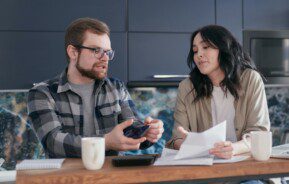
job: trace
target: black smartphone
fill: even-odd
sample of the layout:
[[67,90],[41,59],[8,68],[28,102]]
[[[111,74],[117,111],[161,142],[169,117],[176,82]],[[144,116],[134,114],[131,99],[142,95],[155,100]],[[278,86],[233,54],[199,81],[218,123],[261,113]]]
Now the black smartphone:
[[154,163],[158,155],[131,155],[129,156],[119,156],[112,159],[112,162],[113,166],[117,167],[130,166],[143,166],[150,165]]
[[135,119],[132,125],[128,127],[123,130],[125,136],[128,137],[136,139],[143,137],[148,130],[150,126],[148,125],[144,125],[144,123],[139,120]]

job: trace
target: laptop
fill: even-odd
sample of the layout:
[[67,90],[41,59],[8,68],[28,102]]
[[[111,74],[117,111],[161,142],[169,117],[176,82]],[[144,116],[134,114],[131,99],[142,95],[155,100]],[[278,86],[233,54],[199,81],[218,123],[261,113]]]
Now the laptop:
[[282,145],[276,146],[272,148],[272,150],[271,157],[276,158],[284,158],[289,159],[289,144],[284,144]]

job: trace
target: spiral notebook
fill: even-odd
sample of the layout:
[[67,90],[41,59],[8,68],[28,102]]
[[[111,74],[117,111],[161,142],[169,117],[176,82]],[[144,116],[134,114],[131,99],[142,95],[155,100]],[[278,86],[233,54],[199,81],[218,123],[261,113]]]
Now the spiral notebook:
[[28,160],[24,160],[16,165],[16,170],[23,170],[40,169],[57,169],[61,168],[62,164],[64,160],[65,159],[46,159],[30,160],[26,159]]

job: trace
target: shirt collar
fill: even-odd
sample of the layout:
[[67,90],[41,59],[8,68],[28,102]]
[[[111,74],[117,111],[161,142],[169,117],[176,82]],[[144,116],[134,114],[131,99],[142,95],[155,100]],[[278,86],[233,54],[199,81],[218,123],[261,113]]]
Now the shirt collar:
[[[68,80],[67,76],[67,72],[68,68],[66,68],[60,75],[59,80],[59,84],[58,86],[57,93],[67,92],[66,91],[72,90],[72,88]],[[95,92],[96,88],[102,85],[107,82],[108,78],[106,76],[104,79],[100,80],[96,79],[95,82],[94,86],[94,90]]]

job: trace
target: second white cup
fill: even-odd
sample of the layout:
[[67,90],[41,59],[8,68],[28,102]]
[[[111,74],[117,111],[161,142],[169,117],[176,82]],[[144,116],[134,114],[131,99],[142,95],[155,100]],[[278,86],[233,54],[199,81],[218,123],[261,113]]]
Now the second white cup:
[[[250,148],[253,158],[258,161],[265,161],[269,159],[271,154],[272,146],[272,133],[268,131],[253,131],[249,133],[243,135],[242,139],[243,139],[245,144]],[[251,140],[251,144],[250,145],[247,139],[249,136]]]
[[103,166],[105,158],[105,139],[102,137],[87,137],[81,139],[81,147],[82,161],[86,169],[91,170],[97,170],[99,169]]

